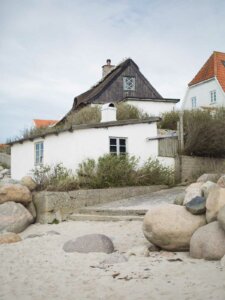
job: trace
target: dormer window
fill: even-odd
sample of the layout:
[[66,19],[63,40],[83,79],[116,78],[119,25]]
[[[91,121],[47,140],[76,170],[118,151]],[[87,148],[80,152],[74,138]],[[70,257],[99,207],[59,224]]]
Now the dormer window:
[[212,104],[216,103],[216,90],[212,90],[214,91],[210,91],[210,100],[211,104]]
[[135,91],[135,77],[123,77],[123,90],[126,91]]

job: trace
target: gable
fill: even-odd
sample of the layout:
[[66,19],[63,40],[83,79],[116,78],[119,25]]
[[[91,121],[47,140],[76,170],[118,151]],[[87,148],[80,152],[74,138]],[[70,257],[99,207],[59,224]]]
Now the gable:
[[[163,99],[162,97],[156,90],[148,81],[139,70],[138,66],[130,59],[128,59],[119,65],[104,78],[95,86],[91,89],[84,93],[74,98],[74,102],[73,109],[75,109],[91,103],[101,103],[101,104],[109,102],[118,102],[122,100],[127,97],[144,98]],[[131,77],[135,78],[135,90],[124,91],[123,87],[123,83],[124,77]]]

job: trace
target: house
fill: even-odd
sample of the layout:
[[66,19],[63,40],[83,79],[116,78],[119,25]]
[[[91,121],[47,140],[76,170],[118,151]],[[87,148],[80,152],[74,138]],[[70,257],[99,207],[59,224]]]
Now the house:
[[58,121],[59,120],[47,120],[39,119],[35,119],[34,118],[33,123],[36,129],[37,128],[50,127],[55,125]]
[[174,167],[174,159],[166,157],[159,157],[157,133],[157,125],[158,117],[151,117],[145,120],[130,120],[116,121],[116,108],[113,103],[103,104],[101,111],[102,115],[101,123],[81,125],[74,125],[66,129],[59,129],[53,127],[50,132],[43,133],[34,137],[21,139],[11,143],[11,170],[12,178],[20,180],[24,176],[31,175],[34,168],[41,165],[54,165],[58,163],[62,163],[68,169],[76,170],[82,161],[89,158],[97,160],[100,156],[108,153],[117,154],[117,155],[126,153],[140,158],[140,165],[150,157],[159,159],[164,165]]
[[75,97],[72,108],[68,113],[60,122],[64,122],[69,115],[87,105],[100,105],[111,102],[115,103],[123,101],[124,102],[135,106],[152,116],[160,116],[163,112],[168,112],[174,109],[176,103],[181,100],[178,99],[163,98],[140,71],[138,65],[130,58],[124,61],[117,66],[111,65],[111,60],[107,58],[106,64],[102,68],[102,79],[97,84],[87,91]]
[[188,86],[183,102],[182,107],[184,109],[197,109],[195,108],[209,109],[211,110],[217,107],[225,106],[225,53],[219,52],[213,52],[213,53],[206,62],[197,74],[191,81]]

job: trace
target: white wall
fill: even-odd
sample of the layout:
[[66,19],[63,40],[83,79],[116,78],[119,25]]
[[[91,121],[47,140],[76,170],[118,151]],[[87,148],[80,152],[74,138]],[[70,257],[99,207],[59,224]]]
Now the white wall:
[[142,100],[144,101],[139,100],[137,101],[133,100],[131,101],[127,100],[129,101],[125,101],[125,103],[132,105],[142,110],[152,116],[161,116],[163,113],[168,112],[169,112],[175,109],[175,107],[176,103],[166,102],[162,102],[146,101]]
[[[109,137],[123,137],[127,138],[127,152],[131,155],[135,155],[136,157],[140,157],[140,163],[145,162],[150,157],[158,157],[158,140],[148,141],[145,139],[148,137],[155,137],[157,134],[157,128],[156,123],[146,124],[138,124],[101,128],[91,128],[60,133],[58,136],[54,135],[48,135],[43,139],[44,145],[44,164],[53,165],[61,162],[66,167],[75,170],[78,168],[79,163],[88,158],[96,159],[100,156],[109,152]],[[42,139],[36,139],[33,141],[26,141],[21,144],[18,143],[13,145],[11,151],[12,162],[11,169],[12,178],[20,180],[24,176],[31,173],[31,170],[34,169],[34,144]]]
[[[208,107],[212,107],[225,106],[225,94],[222,89],[217,80],[213,78],[212,80],[206,81],[201,83],[194,86],[188,87],[185,97],[183,102],[182,109],[188,109],[188,110],[192,109],[192,97],[196,97],[197,107],[195,108],[200,108],[201,106]],[[211,104],[210,91],[211,91],[216,89],[217,99],[216,103]]]

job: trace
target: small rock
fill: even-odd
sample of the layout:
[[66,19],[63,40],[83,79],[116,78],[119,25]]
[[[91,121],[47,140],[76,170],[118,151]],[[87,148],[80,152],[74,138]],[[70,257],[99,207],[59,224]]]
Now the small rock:
[[24,176],[21,180],[21,184],[25,186],[31,191],[35,190],[37,186],[36,182],[33,180],[31,176]]
[[217,186],[217,184],[213,182],[209,181],[208,181],[204,183],[201,188],[202,192],[204,198],[207,199],[208,196],[210,191],[211,191],[213,187]]
[[127,251],[127,255],[130,256],[146,257],[150,256],[149,255],[149,251],[148,246],[137,246],[135,247],[134,247],[131,249]]
[[111,265],[112,264],[123,263],[128,261],[128,259],[123,255],[119,253],[115,252],[116,253],[113,253],[107,256],[107,258],[102,261],[101,264]]
[[0,204],[10,201],[17,202],[21,203],[26,205],[27,204],[32,201],[32,197],[31,193],[28,189],[28,188],[22,185],[18,184],[6,184],[2,186],[0,186]]
[[225,204],[219,211],[218,216],[217,214],[217,219],[221,228],[223,228],[224,232],[225,230]]
[[208,181],[210,181],[216,183],[221,175],[221,174],[210,173],[206,174],[208,173],[201,175],[197,180],[197,182],[204,182],[204,183]]
[[184,202],[185,194],[185,192],[181,192],[183,193],[178,194],[175,199],[173,203],[173,204],[177,205],[181,205],[182,206]]
[[110,238],[104,235],[100,234],[89,234],[77,238],[77,239],[68,241],[64,244],[63,249],[66,252],[77,252],[81,253],[100,252],[106,253],[108,254],[113,252],[114,250],[114,246]]
[[33,218],[29,211],[21,204],[10,201],[0,205],[0,232],[5,231],[17,233],[21,232],[27,228],[33,221]]
[[206,201],[206,217],[207,223],[213,222],[213,221],[217,220],[217,216],[219,211],[225,204],[225,188],[222,188],[218,186],[216,186],[211,189],[211,190]]
[[206,199],[202,197],[201,197],[198,196],[194,198],[186,204],[186,209],[193,214],[196,215],[204,214],[206,210]]
[[22,240],[20,236],[19,235],[15,233],[9,232],[10,233],[5,233],[0,235],[0,244],[13,243],[17,242]]
[[197,183],[193,183],[186,188],[185,192],[185,196],[183,204],[184,205],[186,204],[194,198],[198,196],[202,196],[202,192],[201,188],[203,184],[203,182],[199,182]]
[[222,228],[220,228],[219,224],[217,221],[210,223],[197,229],[193,235],[190,242],[190,256],[194,258],[202,259],[203,258],[207,260],[220,260],[225,254],[225,233]]

